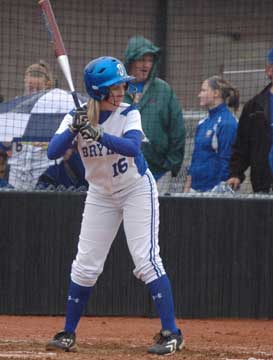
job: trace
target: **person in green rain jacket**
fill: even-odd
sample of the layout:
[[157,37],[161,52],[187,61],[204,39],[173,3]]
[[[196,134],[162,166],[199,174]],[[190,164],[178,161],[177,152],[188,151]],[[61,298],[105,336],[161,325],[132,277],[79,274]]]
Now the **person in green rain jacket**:
[[173,90],[167,82],[157,77],[157,69],[160,56],[161,50],[150,41],[141,36],[135,36],[130,39],[125,53],[125,67],[130,75],[135,76],[135,81],[129,87],[124,101],[131,104],[135,103],[141,114],[142,126],[146,137],[143,142],[142,148],[146,161],[156,180],[158,180],[168,172],[171,172],[173,177],[177,176],[183,162],[185,141],[185,131],[182,110],[178,100]]

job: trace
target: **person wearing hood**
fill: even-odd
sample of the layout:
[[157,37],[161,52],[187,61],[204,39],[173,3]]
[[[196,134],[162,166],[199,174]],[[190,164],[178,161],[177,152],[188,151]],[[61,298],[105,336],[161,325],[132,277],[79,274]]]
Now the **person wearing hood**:
[[142,150],[151,171],[156,181],[163,177],[166,173],[170,172],[173,177],[176,177],[181,167],[184,155],[185,139],[185,131],[182,110],[176,95],[170,86],[167,82],[157,77],[157,70],[161,52],[160,48],[156,46],[149,40],[141,36],[134,36],[129,40],[125,54],[125,66],[129,74],[135,77],[135,81],[128,88],[125,101],[131,104],[136,104],[141,116],[142,126],[146,137],[142,144]]

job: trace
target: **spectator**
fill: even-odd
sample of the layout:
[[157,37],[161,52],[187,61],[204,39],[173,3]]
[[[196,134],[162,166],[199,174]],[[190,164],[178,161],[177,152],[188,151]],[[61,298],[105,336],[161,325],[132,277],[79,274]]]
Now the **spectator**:
[[24,85],[24,95],[29,95],[33,93],[35,93],[42,90],[49,89],[53,88],[53,82],[54,84],[52,71],[50,69],[48,64],[42,60],[39,61],[39,62],[31,65],[27,68],[25,72]]
[[182,111],[181,107],[175,94],[168,83],[156,76],[161,50],[150,41],[141,36],[135,36],[130,39],[125,54],[125,65],[129,75],[133,75],[136,79],[129,87],[124,101],[131,104],[135,103],[140,111],[143,130],[147,139],[142,144],[142,148],[145,158],[154,177],[157,181],[167,173],[171,173],[173,177],[177,176],[182,164],[184,154],[185,132]]
[[273,179],[272,172],[272,162],[273,158],[272,147],[273,104],[273,87],[272,83],[273,73],[273,48],[268,52],[267,63],[265,69],[266,74],[271,81],[262,91],[247,102],[244,106],[239,120],[237,137],[233,148],[230,167],[230,177],[226,183],[231,186],[236,191],[245,178],[245,172],[250,166],[250,177],[252,188],[255,193],[259,192],[266,193],[272,190]]
[[8,160],[8,154],[9,148],[2,143],[0,143],[0,188],[12,188],[12,187],[8,182],[8,175],[9,171]]
[[72,190],[79,190],[86,191],[88,187],[88,184],[85,179],[85,173],[83,165],[79,154],[77,150],[73,148],[66,149],[66,151],[60,164],[51,165],[39,178],[36,189],[56,189],[63,190],[67,189]]
[[210,191],[221,192],[225,190],[225,182],[228,178],[229,172],[229,164],[231,153],[232,145],[235,139],[237,127],[237,120],[228,108],[228,105],[236,111],[239,106],[239,93],[232,85],[225,80],[217,76],[213,76],[205,80],[202,84],[200,94],[199,92],[200,105],[208,109],[208,116],[200,121],[197,125],[194,142],[194,147],[191,164],[189,168],[184,190],[186,192],[203,192]]
[[23,127],[20,115],[28,119],[19,137],[14,137],[12,145],[12,155],[9,161],[10,169],[9,182],[15,189],[22,190],[33,190],[35,187],[40,176],[50,165],[54,165],[54,161],[48,159],[47,154],[47,150],[48,142],[58,127],[64,115],[71,110],[74,106],[73,100],[71,94],[61,89],[52,88],[54,81],[52,72],[47,64],[42,60],[39,62],[31,65],[26,69],[24,81],[24,96],[20,98],[16,99],[16,108],[14,112],[13,118],[18,118],[18,125]]
[[3,95],[0,94],[0,103],[4,101],[4,99]]

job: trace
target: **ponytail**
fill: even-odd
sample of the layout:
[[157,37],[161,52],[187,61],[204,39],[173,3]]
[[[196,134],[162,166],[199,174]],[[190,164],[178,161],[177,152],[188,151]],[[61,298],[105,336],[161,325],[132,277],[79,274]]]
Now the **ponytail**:
[[224,79],[218,76],[213,76],[207,79],[207,80],[210,87],[214,90],[219,90],[221,96],[223,100],[230,108],[234,109],[234,111],[238,110],[239,106],[240,95],[238,89],[234,87],[231,83]]
[[228,98],[227,99],[227,105],[232,108],[236,111],[238,110],[240,102],[240,95],[238,89],[236,88],[231,87],[230,90],[230,94]]
[[89,121],[91,125],[96,126],[98,125],[100,113],[100,103],[99,101],[92,98],[91,97],[88,101],[87,106],[87,116]]

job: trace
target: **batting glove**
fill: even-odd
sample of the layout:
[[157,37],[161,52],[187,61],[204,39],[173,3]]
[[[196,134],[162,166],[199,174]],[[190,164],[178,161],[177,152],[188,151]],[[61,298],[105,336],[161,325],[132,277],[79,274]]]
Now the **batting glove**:
[[84,127],[88,122],[87,112],[87,108],[85,105],[84,107],[77,109],[74,114],[73,118],[72,125],[69,126],[71,132],[75,134],[77,134],[83,126]]
[[96,127],[92,126],[89,122],[82,126],[79,131],[83,139],[88,142],[97,141],[99,141],[101,138],[103,134],[103,130],[101,126],[97,125]]

